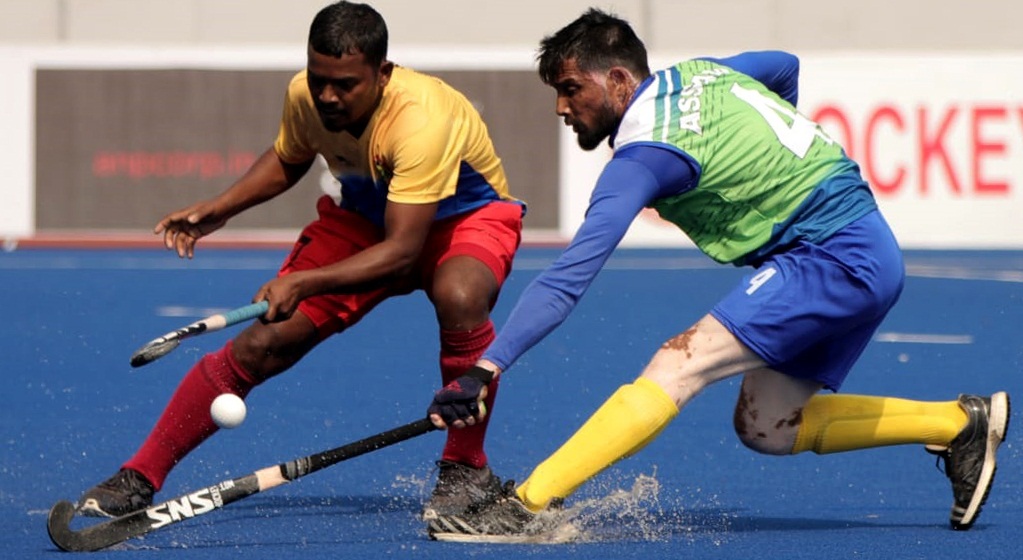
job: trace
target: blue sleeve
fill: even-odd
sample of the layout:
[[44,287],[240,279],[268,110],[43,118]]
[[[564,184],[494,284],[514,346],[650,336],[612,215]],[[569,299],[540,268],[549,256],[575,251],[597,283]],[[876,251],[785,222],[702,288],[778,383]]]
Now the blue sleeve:
[[618,153],[605,167],[593,191],[584,220],[571,242],[558,258],[526,287],[496,339],[483,355],[505,371],[524,353],[538,343],[566,319],[627,231],[635,216],[655,199],[686,191],[695,183],[694,174],[681,153],[649,146],[637,146]]
[[733,56],[719,59],[713,58],[703,58],[723,65],[749,76],[764,84],[768,88],[796,107],[798,96],[799,59],[794,55],[781,51],[758,51],[756,52],[746,52]]

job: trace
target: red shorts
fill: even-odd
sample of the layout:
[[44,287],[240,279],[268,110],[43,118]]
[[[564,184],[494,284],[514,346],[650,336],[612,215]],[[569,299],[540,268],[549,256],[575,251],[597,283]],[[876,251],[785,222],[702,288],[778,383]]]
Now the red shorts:
[[[316,324],[322,338],[355,324],[375,306],[391,296],[406,294],[429,285],[435,270],[450,257],[470,256],[488,265],[500,287],[511,271],[513,256],[521,241],[522,207],[516,203],[494,202],[474,211],[438,221],[432,227],[414,271],[408,278],[357,293],[315,296],[301,301],[298,309]],[[322,196],[317,203],[319,218],[304,228],[287,259],[282,264],[279,276],[294,271],[317,268],[343,260],[383,240],[383,230],[358,214],[341,208],[328,196]]]

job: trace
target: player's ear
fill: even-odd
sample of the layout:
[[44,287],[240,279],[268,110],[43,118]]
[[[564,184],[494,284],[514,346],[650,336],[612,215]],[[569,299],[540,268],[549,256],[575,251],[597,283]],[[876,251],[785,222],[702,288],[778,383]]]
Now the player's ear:
[[614,66],[607,72],[607,88],[613,99],[622,104],[627,104],[634,89],[633,85],[636,80],[626,68],[621,66]]
[[381,87],[386,86],[392,74],[394,66],[393,62],[386,60],[381,63],[379,68],[380,84]]

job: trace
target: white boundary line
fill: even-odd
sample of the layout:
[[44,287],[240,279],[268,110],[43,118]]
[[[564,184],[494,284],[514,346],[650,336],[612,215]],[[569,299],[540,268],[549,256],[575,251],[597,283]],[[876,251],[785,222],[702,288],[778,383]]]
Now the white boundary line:
[[[96,257],[73,254],[79,249],[58,249],[58,254],[49,254],[29,248],[24,250],[11,243],[0,255],[0,270],[37,269],[175,269],[188,268],[212,270],[260,269],[264,268],[276,270],[280,263],[278,257],[247,254],[248,248],[238,248],[239,254],[218,256],[217,251],[224,248],[212,247],[199,258],[189,261],[176,259],[173,254],[161,252],[156,246],[145,248],[98,248],[111,254]],[[668,271],[673,270],[745,270],[719,264],[695,251],[679,251],[677,255],[665,255],[662,249],[659,254],[647,256],[625,249],[626,254],[612,255],[605,266],[606,270]],[[964,266],[939,266],[913,263],[913,259],[908,257],[907,272],[908,277],[955,280],[1023,283],[1023,270],[1007,268],[972,268]],[[562,248],[558,245],[549,247],[527,247],[526,250],[549,251],[549,256],[521,256],[515,259],[514,269],[530,271],[542,270],[556,258]],[[282,244],[280,248],[270,247],[261,250],[284,252],[288,247]],[[989,257],[992,264],[997,264],[997,257]],[[1019,258],[1006,259],[1015,264]],[[89,251],[98,249],[94,247],[82,250]],[[122,250],[129,254],[117,255]]]
[[965,345],[974,343],[974,339],[973,335],[939,334],[907,333],[888,332],[875,334],[874,341],[878,342],[899,343],[936,344],[951,345]]

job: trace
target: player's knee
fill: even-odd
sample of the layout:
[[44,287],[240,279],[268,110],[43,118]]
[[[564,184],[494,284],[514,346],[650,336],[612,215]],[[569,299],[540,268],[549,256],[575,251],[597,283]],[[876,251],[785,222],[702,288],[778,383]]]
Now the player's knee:
[[268,329],[262,329],[250,327],[245,329],[231,341],[235,357],[240,360],[250,361],[249,358],[258,356],[264,354],[272,348],[274,339],[273,333]]
[[794,443],[795,433],[786,426],[764,422],[737,411],[734,420],[734,429],[739,440],[748,448],[758,453],[772,455],[785,455],[790,454]]
[[232,343],[233,355],[237,365],[244,369],[258,384],[286,370],[301,358],[301,353],[296,353],[287,349],[292,345],[283,344],[273,329],[248,329],[235,338]]
[[460,328],[470,328],[488,319],[490,304],[486,295],[466,284],[448,282],[434,288],[432,295],[432,300],[441,324],[447,328],[453,329]]

